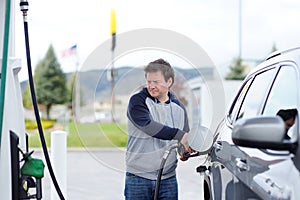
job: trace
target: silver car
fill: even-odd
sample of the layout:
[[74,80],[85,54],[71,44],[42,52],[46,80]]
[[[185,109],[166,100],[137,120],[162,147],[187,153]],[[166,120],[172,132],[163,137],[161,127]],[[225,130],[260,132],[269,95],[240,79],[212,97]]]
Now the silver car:
[[212,147],[209,151],[206,164],[198,167],[196,170],[204,176],[204,199],[225,199],[229,200],[256,199],[287,199],[300,200],[300,143],[299,120],[298,114],[300,103],[300,47],[279,52],[276,52],[269,56],[264,62],[259,65],[245,78],[226,115],[214,133],[214,139]]

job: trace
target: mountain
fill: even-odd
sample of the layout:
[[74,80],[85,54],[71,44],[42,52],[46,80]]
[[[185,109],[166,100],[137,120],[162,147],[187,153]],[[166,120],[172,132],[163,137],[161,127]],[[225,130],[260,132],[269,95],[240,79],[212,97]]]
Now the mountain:
[[[104,99],[110,96],[111,89],[110,72],[109,70],[98,69],[100,70],[93,70],[81,72],[79,73],[80,83],[80,88],[83,98],[93,96],[99,99]],[[142,86],[146,84],[143,68],[139,67],[124,66],[116,69],[115,83],[114,92],[119,95],[127,95],[133,92]],[[185,69],[177,67],[174,67],[175,72],[175,76],[188,80],[200,76],[211,76],[211,68],[202,68],[198,70],[193,68],[189,69]],[[24,81],[20,83],[22,92],[24,92],[27,85],[29,81]],[[69,81],[73,73],[67,73],[66,76],[68,81]]]

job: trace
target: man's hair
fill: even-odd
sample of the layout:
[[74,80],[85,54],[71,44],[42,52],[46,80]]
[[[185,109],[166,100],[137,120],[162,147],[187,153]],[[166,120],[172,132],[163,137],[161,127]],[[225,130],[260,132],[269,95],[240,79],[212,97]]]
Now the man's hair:
[[175,77],[173,68],[171,66],[168,62],[160,58],[161,59],[154,60],[156,61],[151,62],[144,68],[145,76],[146,77],[148,72],[149,73],[154,72],[161,71],[163,75],[166,82],[171,78],[172,79],[172,83],[170,87],[173,85],[174,81],[174,77]]
[[279,116],[285,121],[292,118],[295,119],[298,113],[297,109],[285,109],[287,110],[282,109],[278,111],[277,114]]

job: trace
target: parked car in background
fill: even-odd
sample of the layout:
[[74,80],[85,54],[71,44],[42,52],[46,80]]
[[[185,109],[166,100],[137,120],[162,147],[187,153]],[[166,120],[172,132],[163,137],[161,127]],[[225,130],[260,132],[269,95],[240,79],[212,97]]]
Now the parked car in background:
[[300,200],[300,146],[299,117],[298,113],[300,104],[300,48],[295,48],[287,50],[273,53],[262,63],[255,68],[244,80],[231,105],[226,115],[214,133],[214,142],[207,156],[207,162],[197,169],[204,177],[204,199],[225,199],[229,200],[256,199],[287,199]]

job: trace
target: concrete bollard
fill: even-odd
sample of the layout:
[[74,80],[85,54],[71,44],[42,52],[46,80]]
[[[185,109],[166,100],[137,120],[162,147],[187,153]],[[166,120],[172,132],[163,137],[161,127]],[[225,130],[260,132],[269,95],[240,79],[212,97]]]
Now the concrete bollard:
[[[51,159],[53,170],[59,186],[66,200],[67,198],[67,132],[57,130],[59,131],[55,131],[51,132]],[[51,184],[51,200],[58,200],[60,199],[55,188],[53,184]]]

